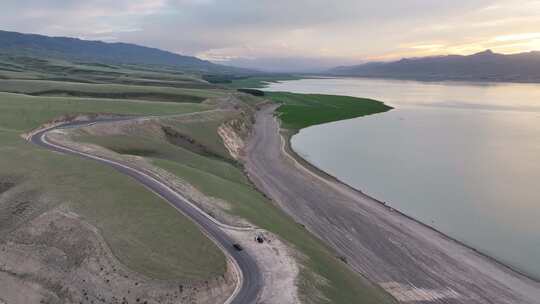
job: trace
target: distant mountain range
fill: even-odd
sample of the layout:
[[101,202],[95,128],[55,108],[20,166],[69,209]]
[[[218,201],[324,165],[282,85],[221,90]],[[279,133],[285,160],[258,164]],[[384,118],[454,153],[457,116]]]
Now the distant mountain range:
[[403,59],[392,62],[375,62],[352,66],[343,66],[328,70],[326,74],[341,76],[350,76],[406,79],[429,80],[489,81],[530,82],[540,82],[540,52],[531,52],[507,55],[494,53],[490,49],[483,52],[467,56],[454,55]]
[[184,70],[212,73],[247,73],[254,72],[246,69],[237,68],[215,64],[195,57],[182,55],[154,48],[125,43],[108,43],[100,41],[91,41],[65,37],[53,37],[31,34],[25,34],[14,32],[0,31],[0,53],[45,58],[54,58],[75,61],[93,62],[117,64],[139,64],[172,66]]

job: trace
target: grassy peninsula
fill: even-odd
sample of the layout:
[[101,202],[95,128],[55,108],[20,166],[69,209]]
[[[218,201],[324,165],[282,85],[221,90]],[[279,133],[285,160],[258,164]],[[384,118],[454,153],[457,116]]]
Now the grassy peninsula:
[[379,101],[363,98],[344,96],[317,94],[303,94],[284,92],[265,92],[265,96],[282,105],[276,110],[279,116],[283,127],[290,130],[299,130],[314,125],[358,117],[387,111],[393,109]]

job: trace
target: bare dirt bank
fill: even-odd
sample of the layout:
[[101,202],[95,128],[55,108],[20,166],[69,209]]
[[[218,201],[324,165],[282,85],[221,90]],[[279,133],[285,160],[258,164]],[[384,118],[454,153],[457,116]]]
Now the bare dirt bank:
[[7,235],[6,240],[0,243],[0,303],[156,303],[182,302],[197,303],[211,303],[222,302],[231,293],[235,283],[233,275],[229,272],[220,277],[205,281],[190,283],[152,279],[130,270],[115,257],[98,230],[64,205],[44,213]]
[[392,211],[371,198],[315,170],[311,171],[286,153],[278,122],[273,116],[274,107],[267,107],[258,113],[253,133],[246,147],[246,169],[253,182],[264,192],[278,203],[280,207],[343,255],[351,268],[377,283],[402,303],[538,303],[540,298],[540,284],[521,275],[504,266],[397,212]]

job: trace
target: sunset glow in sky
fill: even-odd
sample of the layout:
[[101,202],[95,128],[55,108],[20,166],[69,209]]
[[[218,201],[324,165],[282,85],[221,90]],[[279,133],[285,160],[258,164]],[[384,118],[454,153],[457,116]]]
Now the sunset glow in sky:
[[502,53],[514,53],[540,49],[540,1],[528,0],[466,0],[444,1],[422,0],[387,0],[371,1],[351,0],[333,1],[311,0],[288,1],[284,0],[120,0],[116,1],[94,0],[39,0],[11,1],[3,1],[0,15],[3,30],[76,37],[109,41],[130,42],[235,65],[257,67],[290,65],[322,67],[356,63],[371,60],[389,60],[403,57],[448,54],[469,54],[489,49]]

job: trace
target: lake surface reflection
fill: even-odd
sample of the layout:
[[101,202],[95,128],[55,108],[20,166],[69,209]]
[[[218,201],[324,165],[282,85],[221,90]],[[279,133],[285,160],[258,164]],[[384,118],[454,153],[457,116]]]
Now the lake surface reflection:
[[392,111],[371,116],[315,126],[301,130],[292,140],[293,149],[313,164],[352,186],[431,226],[535,278],[540,277],[540,85],[524,84],[478,84],[447,82],[437,83],[372,79],[344,79],[305,79],[271,84],[266,90],[332,94],[374,98],[396,107]]

